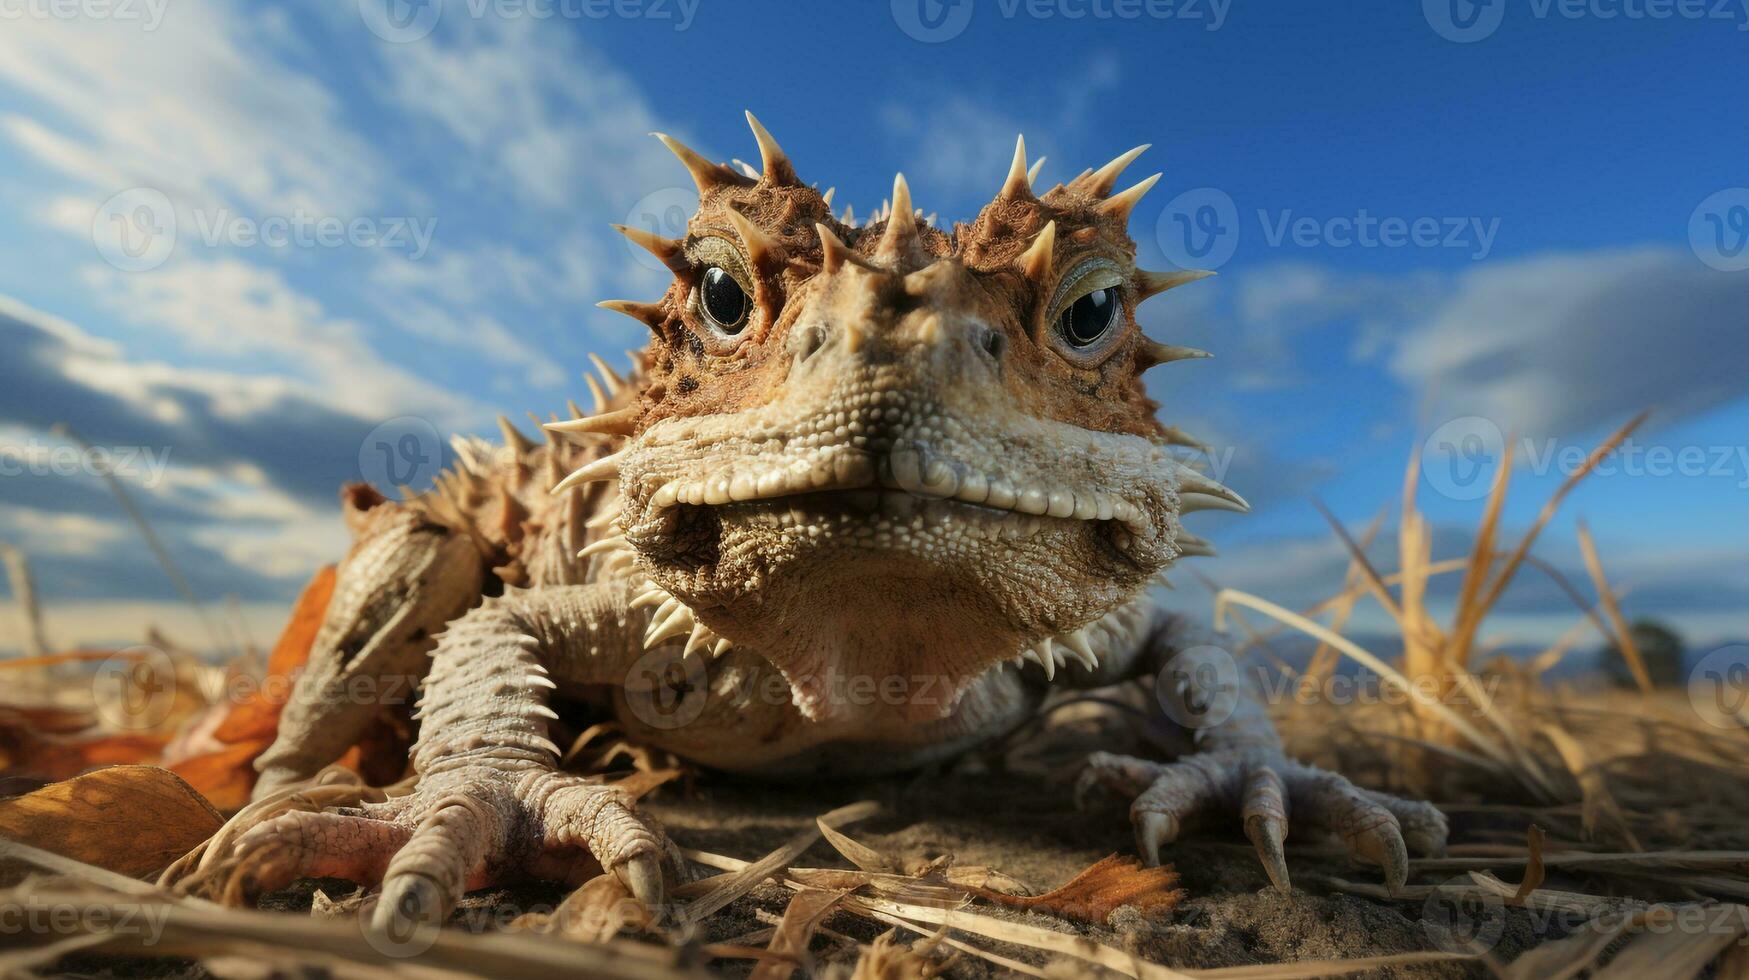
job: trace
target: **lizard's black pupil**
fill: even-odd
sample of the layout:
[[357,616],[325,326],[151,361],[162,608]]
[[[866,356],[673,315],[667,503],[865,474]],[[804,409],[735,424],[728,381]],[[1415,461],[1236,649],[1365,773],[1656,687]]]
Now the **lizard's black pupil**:
[[1084,347],[1093,343],[1103,336],[1113,321],[1118,304],[1116,291],[1111,289],[1097,289],[1078,299],[1063,312],[1060,326],[1064,337],[1073,346]]
[[747,295],[731,274],[719,266],[711,266],[704,271],[702,286],[702,303],[705,311],[719,328],[728,333],[737,333],[745,324],[750,305]]

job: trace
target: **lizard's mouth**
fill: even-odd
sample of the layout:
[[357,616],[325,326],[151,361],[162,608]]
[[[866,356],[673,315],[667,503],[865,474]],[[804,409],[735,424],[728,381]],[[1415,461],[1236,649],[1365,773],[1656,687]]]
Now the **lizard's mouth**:
[[627,540],[659,562],[672,561],[694,567],[715,564],[718,533],[726,523],[762,526],[781,534],[846,541],[867,546],[897,548],[943,529],[993,543],[1021,540],[1053,526],[1087,524],[1118,558],[1130,558],[1132,550],[1170,533],[1145,505],[1121,493],[1087,486],[1019,479],[974,468],[952,458],[917,447],[905,447],[880,455],[852,449],[821,453],[803,461],[727,468],[699,478],[676,478],[661,483],[640,502],[643,519],[628,529]]

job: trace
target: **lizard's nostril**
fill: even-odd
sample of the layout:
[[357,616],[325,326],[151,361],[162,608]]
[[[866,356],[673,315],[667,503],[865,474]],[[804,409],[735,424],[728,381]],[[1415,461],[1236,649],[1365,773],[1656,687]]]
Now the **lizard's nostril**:
[[825,338],[825,333],[823,329],[817,326],[812,326],[803,331],[798,338],[796,348],[796,360],[798,364],[807,360],[823,346]]
[[980,346],[987,355],[994,361],[1000,361],[1006,349],[1007,343],[1006,337],[999,331],[985,327],[979,342]]

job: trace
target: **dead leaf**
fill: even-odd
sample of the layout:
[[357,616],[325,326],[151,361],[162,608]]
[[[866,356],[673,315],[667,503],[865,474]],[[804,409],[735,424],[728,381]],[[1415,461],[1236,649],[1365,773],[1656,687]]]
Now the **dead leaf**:
[[168,768],[186,781],[218,810],[228,814],[248,804],[256,776],[252,762],[273,743],[271,739],[255,738],[169,764]]
[[263,738],[270,742],[277,733],[278,721],[291,681],[307,661],[333,593],[336,577],[335,566],[325,566],[315,574],[299,596],[288,621],[268,659],[264,682],[250,696],[234,707],[213,734],[217,740],[231,744]]
[[939,966],[915,951],[894,942],[896,931],[888,931],[875,939],[872,944],[864,948],[852,974],[852,980],[927,980],[939,974]]
[[829,891],[806,888],[796,892],[790,901],[768,945],[772,958],[761,960],[750,973],[750,980],[788,980],[799,966],[809,974],[813,973],[808,949],[814,935],[823,920],[848,895],[847,891]]
[[628,928],[642,931],[651,927],[654,921],[648,908],[631,895],[615,874],[602,874],[593,878],[567,896],[553,913],[526,913],[509,924],[509,931],[525,931],[558,936],[583,943],[597,944],[606,942]]
[[334,590],[336,569],[329,565],[319,570],[303,590],[284,629],[271,653],[263,682],[232,707],[211,731],[207,741],[218,743],[218,747],[166,763],[171,769],[184,778],[220,810],[231,813],[247,804],[257,776],[252,762],[271,745],[276,737],[280,715],[296,674],[307,660]]
[[817,820],[821,833],[832,847],[853,864],[864,871],[890,873],[897,871],[896,864],[885,856],[827,825],[822,821]]
[[1524,878],[1509,901],[1513,905],[1522,907],[1529,895],[1542,885],[1546,875],[1543,859],[1544,834],[1540,826],[1533,824],[1529,826],[1527,845],[1529,853]]
[[1092,924],[1107,924],[1111,913],[1121,906],[1133,906],[1146,916],[1164,915],[1184,898],[1184,891],[1173,888],[1180,878],[1171,866],[1145,868],[1136,857],[1112,854],[1089,867],[1063,886],[1039,896],[1017,896],[985,888],[972,888],[974,893],[992,902],[1014,908],[1044,912]]
[[131,765],[106,768],[45,787],[22,797],[0,802],[0,836],[138,879],[154,875],[216,832],[223,822],[221,815],[180,777],[163,768]]

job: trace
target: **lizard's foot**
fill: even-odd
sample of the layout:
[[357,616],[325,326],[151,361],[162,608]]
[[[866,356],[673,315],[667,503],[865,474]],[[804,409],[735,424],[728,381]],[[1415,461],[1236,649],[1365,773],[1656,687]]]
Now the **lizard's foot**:
[[1444,851],[1448,828],[1443,814],[1431,804],[1360,789],[1342,776],[1289,760],[1278,753],[1233,750],[1197,753],[1168,764],[1101,752],[1091,755],[1076,787],[1077,801],[1096,785],[1132,798],[1131,817],[1138,849],[1149,865],[1159,864],[1159,846],[1176,840],[1183,831],[1219,819],[1239,818],[1273,884],[1284,893],[1291,888],[1282,845],[1290,831],[1339,837],[1355,857],[1381,866],[1388,887],[1394,892],[1407,882],[1409,852],[1432,856]]
[[507,770],[478,764],[425,775],[413,793],[381,803],[324,812],[288,812],[243,834],[234,850],[235,870],[224,891],[229,901],[284,887],[299,877],[334,876],[383,886],[372,924],[443,922],[466,890],[517,877],[555,878],[576,883],[594,870],[585,854],[616,875],[636,898],[655,909],[664,896],[663,863],[679,868],[678,853],[654,820],[640,812],[626,792],[548,769]]

